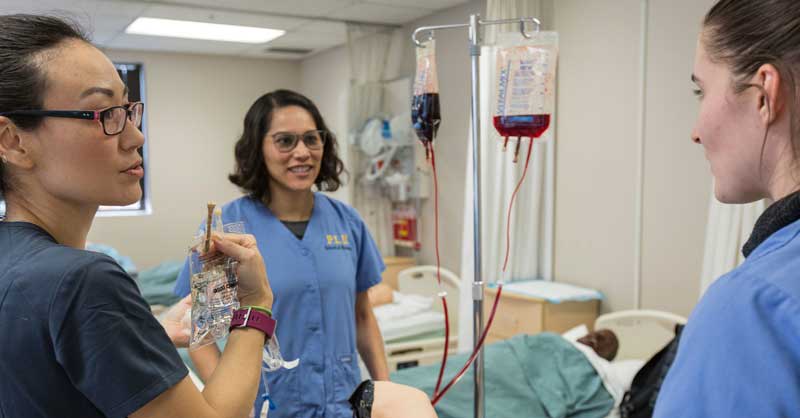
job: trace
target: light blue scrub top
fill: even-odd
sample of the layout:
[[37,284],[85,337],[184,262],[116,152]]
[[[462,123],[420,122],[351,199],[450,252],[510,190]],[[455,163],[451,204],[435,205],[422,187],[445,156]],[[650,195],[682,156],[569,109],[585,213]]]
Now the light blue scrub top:
[[[367,290],[381,281],[381,274],[385,268],[382,258],[364,222],[353,208],[320,193],[315,193],[314,206],[304,237],[300,240],[263,204],[249,197],[242,197],[223,206],[222,213],[223,223],[243,221],[247,232],[255,236],[266,265],[269,281],[275,297],[273,313],[278,323],[277,334],[285,360],[301,359],[299,366],[291,370],[282,369],[267,374],[270,396],[278,408],[269,412],[270,418],[295,417],[324,417],[351,418],[353,413],[347,400],[361,380],[356,351],[355,306],[356,294]],[[189,272],[187,263],[178,277],[175,290],[177,295],[189,294]]]
[[785,418],[800,417],[800,221],[795,221],[770,236],[755,249],[741,266],[718,279],[708,290],[693,312],[682,334],[676,359],[667,376],[657,399],[654,418],[693,418],[736,417]]

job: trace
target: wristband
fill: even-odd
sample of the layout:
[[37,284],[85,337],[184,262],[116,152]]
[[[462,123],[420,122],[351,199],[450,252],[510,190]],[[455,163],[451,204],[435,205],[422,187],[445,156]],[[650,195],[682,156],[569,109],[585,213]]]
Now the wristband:
[[257,306],[242,306],[239,308],[244,309],[251,308],[258,311],[262,312],[270,316],[270,318],[273,314],[271,310],[271,309],[265,307]]
[[255,309],[248,307],[249,308],[236,310],[233,315],[230,326],[230,330],[246,327],[258,329],[266,334],[266,340],[269,341],[274,334],[278,322],[265,313]]

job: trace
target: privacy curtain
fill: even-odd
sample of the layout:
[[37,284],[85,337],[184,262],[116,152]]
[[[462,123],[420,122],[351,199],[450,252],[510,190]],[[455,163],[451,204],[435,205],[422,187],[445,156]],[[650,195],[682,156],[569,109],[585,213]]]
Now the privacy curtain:
[[[522,173],[529,140],[523,140],[518,163],[512,163],[515,142],[510,142],[507,150],[502,153],[502,143],[492,137],[493,94],[496,64],[494,47],[488,46],[482,49],[480,72],[480,130],[479,140],[481,162],[482,224],[482,274],[484,283],[500,281],[505,252],[507,212],[512,193]],[[554,114],[550,129],[535,142],[526,178],[517,196],[511,216],[511,237],[508,269],[502,280],[553,279],[553,234],[555,146],[554,142],[555,120]],[[459,351],[469,351],[473,345],[472,314],[472,285],[474,276],[473,227],[473,180],[472,147],[467,154],[465,204],[463,223],[461,275],[463,290],[460,301],[459,324]],[[499,19],[521,17],[539,17],[540,1],[489,0],[487,7],[487,19]],[[484,32],[486,44],[491,45],[500,26],[489,27]],[[518,30],[518,25],[504,26],[502,30]],[[466,141],[471,144],[471,137]]]
[[700,289],[701,296],[714,280],[735,268],[744,261],[741,249],[749,237],[758,218],[766,208],[768,204],[764,200],[748,204],[738,205],[723,204],[715,198],[712,188],[706,232],[705,247]]
[[[378,26],[348,24],[348,41],[347,48],[350,60],[351,76],[351,85],[348,103],[348,128],[353,138],[368,119],[384,114],[384,80],[395,77],[402,52],[397,31]],[[363,218],[383,256],[394,256],[391,217],[391,202],[383,196],[379,188],[361,181],[361,175],[367,162],[362,157],[361,152],[354,146],[348,147],[349,166],[352,182],[352,203]]]

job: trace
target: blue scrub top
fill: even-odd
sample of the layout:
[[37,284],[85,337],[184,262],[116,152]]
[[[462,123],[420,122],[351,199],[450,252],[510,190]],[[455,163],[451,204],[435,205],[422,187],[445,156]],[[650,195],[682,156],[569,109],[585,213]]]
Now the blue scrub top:
[[[223,223],[243,221],[247,232],[255,236],[266,264],[268,277],[275,297],[273,312],[278,323],[277,334],[285,360],[301,359],[299,366],[291,370],[281,370],[267,374],[270,396],[278,408],[269,412],[270,418],[293,417],[353,417],[347,400],[361,380],[356,349],[355,306],[356,294],[365,291],[381,281],[381,274],[385,268],[382,258],[364,222],[353,208],[320,193],[315,193],[313,211],[303,238],[299,240],[264,204],[249,197],[242,197],[222,206]],[[178,277],[175,290],[178,295],[189,294],[189,270],[187,262]]]
[[681,337],[677,356],[660,391],[654,414],[655,418],[755,417],[762,418],[785,418],[800,417],[800,221],[796,221],[770,236],[755,249],[741,266],[718,279],[708,290],[693,312]]

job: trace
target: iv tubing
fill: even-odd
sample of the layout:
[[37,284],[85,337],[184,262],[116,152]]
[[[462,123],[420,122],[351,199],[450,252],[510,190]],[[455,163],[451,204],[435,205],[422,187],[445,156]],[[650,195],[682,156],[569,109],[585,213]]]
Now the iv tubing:
[[[497,293],[485,328],[472,354],[458,374],[446,385],[442,391],[437,394],[434,391],[434,398],[431,403],[435,406],[447,391],[456,383],[461,379],[477,356],[479,354],[489,330],[491,328],[502,293],[503,286],[501,281],[498,287]],[[510,239],[511,212],[517,194],[526,176],[532,152],[534,138],[530,138],[529,147],[523,172],[512,195],[509,206],[507,221],[507,237],[505,259],[502,272],[506,271],[510,247]]]
[[528,151],[523,172],[513,193],[512,194],[508,210],[507,217],[506,244],[505,258],[502,270],[503,274],[506,270],[510,251],[510,235],[511,215],[511,211],[516,197],[526,176],[532,151],[534,138],[530,138],[529,148]]
[[[431,162],[433,176],[434,190],[435,247],[437,272],[437,282],[441,288],[440,264],[439,241],[439,219],[438,196],[438,183],[434,150],[432,142],[426,142],[426,153],[429,153]],[[441,297],[445,321],[445,341],[442,358],[442,362],[433,394],[434,398],[438,394],[442,381],[448,355],[450,330],[449,318],[446,297],[442,293]]]

